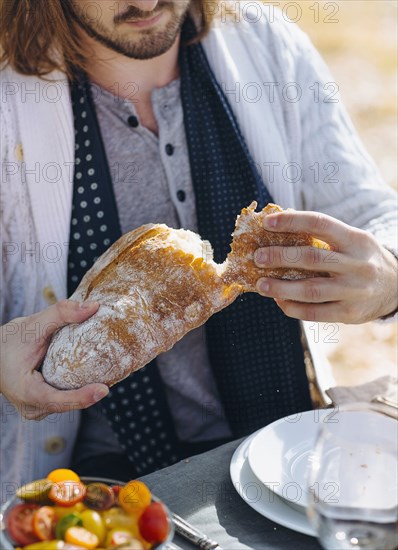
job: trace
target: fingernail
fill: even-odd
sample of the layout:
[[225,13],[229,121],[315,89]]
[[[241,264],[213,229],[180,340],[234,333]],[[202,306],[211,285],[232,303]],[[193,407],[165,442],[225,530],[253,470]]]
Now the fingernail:
[[90,301],[88,300],[81,303],[80,304],[80,309],[90,309],[99,304],[95,301]]
[[264,218],[264,222],[263,222],[265,227],[276,227],[277,223],[278,217],[277,215],[269,215]]
[[94,398],[94,402],[98,402],[99,401],[108,395],[109,391],[109,388],[104,388],[95,392],[93,398]]
[[260,279],[257,286],[260,292],[267,293],[269,289],[269,283],[264,279]]
[[268,252],[262,249],[258,249],[255,253],[254,259],[256,264],[260,266],[266,265],[266,264],[268,261]]

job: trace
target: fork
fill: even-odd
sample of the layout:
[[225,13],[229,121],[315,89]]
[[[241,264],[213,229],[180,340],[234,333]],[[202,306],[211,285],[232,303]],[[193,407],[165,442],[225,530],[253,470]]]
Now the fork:
[[175,527],[176,532],[181,536],[188,540],[198,548],[202,550],[222,550],[222,549],[217,542],[213,541],[200,531],[176,514],[172,513],[172,517]]

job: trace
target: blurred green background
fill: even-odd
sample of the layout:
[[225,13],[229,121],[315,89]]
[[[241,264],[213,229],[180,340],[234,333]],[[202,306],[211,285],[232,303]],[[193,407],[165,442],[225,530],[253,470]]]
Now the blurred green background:
[[[397,190],[397,26],[398,4],[395,0],[317,0],[282,0],[269,3],[283,10],[283,14],[295,21],[307,33],[326,61],[340,90],[341,97],[367,149],[375,161],[387,183]],[[338,325],[338,331],[335,337],[338,343],[330,343],[324,336],[331,333],[330,326],[321,323],[320,340],[331,363],[338,384],[353,385],[368,381],[385,374],[397,375],[398,323],[370,323],[362,325]]]

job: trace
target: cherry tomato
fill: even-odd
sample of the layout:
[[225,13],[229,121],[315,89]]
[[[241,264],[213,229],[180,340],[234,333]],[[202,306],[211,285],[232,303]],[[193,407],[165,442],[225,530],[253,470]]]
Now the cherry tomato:
[[113,490],[108,486],[103,483],[91,483],[87,485],[86,490],[86,494],[84,498],[84,504],[88,507],[95,510],[100,511],[106,510],[112,507],[115,502],[115,498]]
[[[64,542],[65,541],[61,541],[63,545],[58,549],[56,550],[82,550],[83,547],[80,545],[73,544]],[[99,549],[97,550],[105,550],[103,549],[97,548]]]
[[37,504],[49,504],[48,494],[52,486],[52,482],[47,479],[41,479],[32,482],[21,487],[16,491],[16,496],[22,500],[26,502],[33,502]]
[[57,539],[64,539],[65,534],[67,529],[74,526],[83,526],[83,522],[80,514],[76,513],[71,513],[73,514],[68,514],[64,516],[57,522],[55,530],[55,534]]
[[82,501],[85,496],[86,492],[86,487],[83,483],[79,482],[69,481],[61,481],[63,482],[54,483],[48,495],[51,500],[60,506],[68,507],[72,506],[81,501]]
[[98,538],[95,534],[91,533],[86,529],[82,527],[70,527],[65,534],[65,541],[68,543],[75,544],[84,548],[91,549],[98,547],[99,542]]
[[86,510],[82,512],[80,516],[82,520],[82,526],[89,531],[97,536],[100,544],[102,543],[105,538],[106,532],[105,524],[103,519],[97,511],[93,510]]
[[54,509],[49,506],[43,506],[34,513],[33,519],[33,529],[35,534],[40,540],[45,541],[49,541],[55,538],[55,525],[56,521]]
[[102,513],[102,517],[106,527],[108,530],[121,529],[126,529],[131,532],[136,536],[140,535],[139,534],[137,517],[130,515],[126,514],[122,508],[118,507],[112,507],[112,508]]
[[80,482],[80,477],[73,471],[69,469],[65,469],[63,468],[61,469],[56,469],[49,473],[47,477],[47,479],[53,482],[54,483],[56,483],[64,481],[71,481]]
[[36,504],[31,503],[27,504],[19,504],[12,508],[8,514],[6,520],[7,528],[12,539],[19,545],[25,546],[38,541],[38,539],[33,530],[33,517],[35,512],[41,507]]
[[111,488],[113,492],[115,497],[115,501],[117,501],[119,494],[120,491],[122,487],[121,485],[112,485]]
[[144,547],[144,543],[137,539],[132,539],[127,542],[122,544],[123,545],[117,545],[116,547],[112,546],[112,548],[119,548],[125,550],[149,550],[150,546],[149,545],[145,546]]
[[119,494],[119,503],[127,513],[138,516],[151,504],[151,493],[148,487],[141,481],[133,480],[120,489]]
[[80,513],[84,510],[86,509],[82,502],[78,502],[73,506],[68,507],[60,506],[54,506],[54,509],[57,520],[61,520],[64,516],[69,515],[73,513]]
[[153,502],[146,509],[140,517],[138,522],[141,535],[145,540],[151,543],[160,543],[165,541],[169,532],[169,521],[165,507],[160,502]]
[[122,545],[134,539],[133,533],[126,529],[112,529],[108,534],[106,541],[106,547]]
[[[54,540],[50,541],[43,541],[25,546],[23,550],[68,550],[65,546],[65,542],[58,540]],[[75,545],[74,549],[76,550],[77,548]],[[69,550],[73,550],[70,547]]]

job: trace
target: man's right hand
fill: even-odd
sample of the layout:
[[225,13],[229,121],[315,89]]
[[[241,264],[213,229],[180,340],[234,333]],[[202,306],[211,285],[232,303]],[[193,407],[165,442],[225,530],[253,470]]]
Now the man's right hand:
[[99,309],[99,304],[95,302],[87,302],[81,303],[69,300],[63,300],[41,312],[27,317],[16,318],[1,327],[1,339],[0,390],[25,418],[39,420],[52,413],[57,413],[89,407],[107,395],[109,390],[106,385],[98,383],[87,385],[77,390],[60,391],[46,383],[42,375],[37,369],[41,364],[47,351],[52,335],[60,328],[71,323],[81,323],[93,315]]

